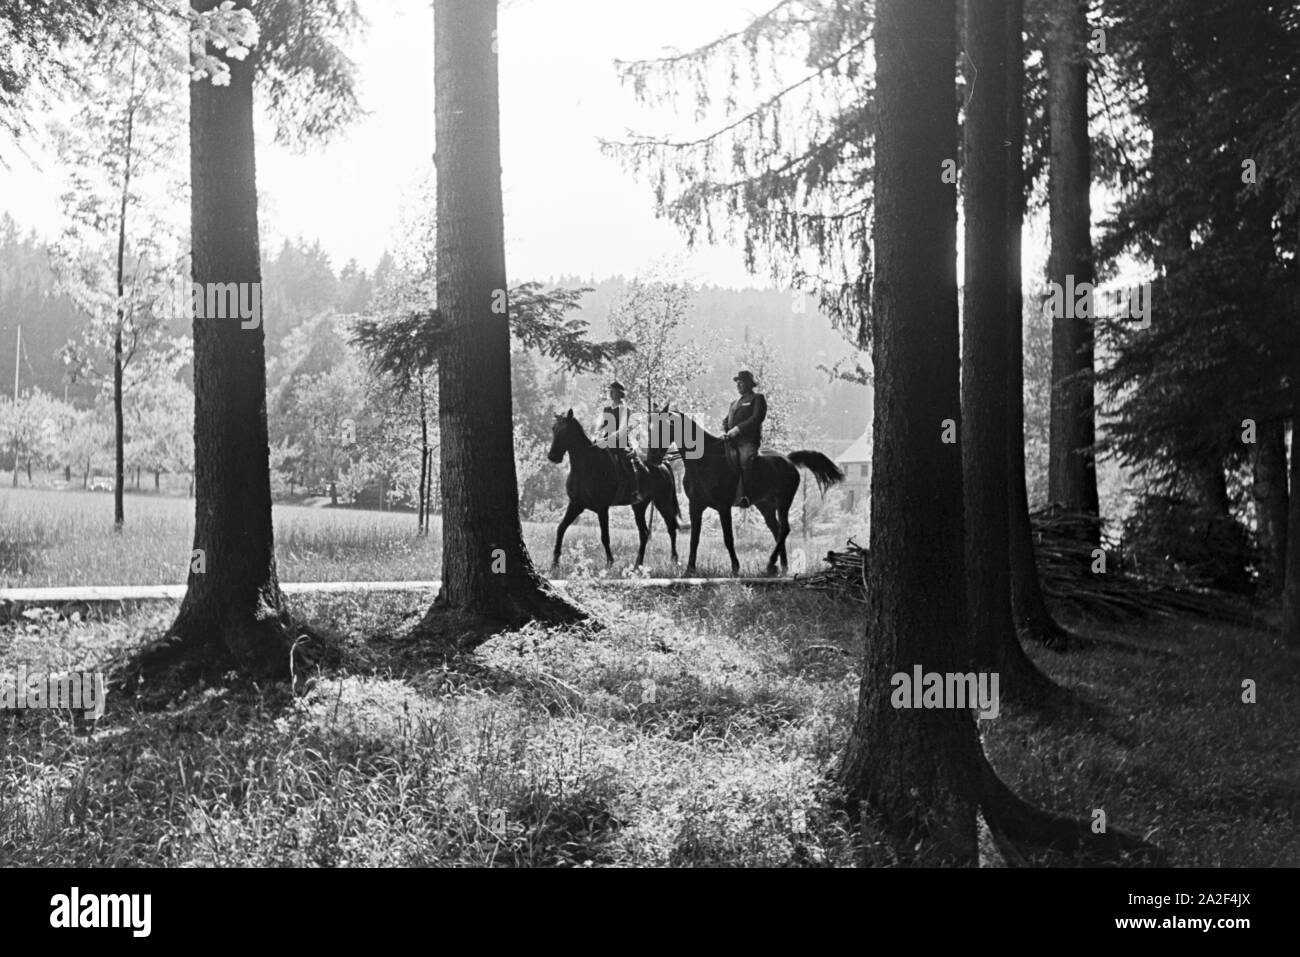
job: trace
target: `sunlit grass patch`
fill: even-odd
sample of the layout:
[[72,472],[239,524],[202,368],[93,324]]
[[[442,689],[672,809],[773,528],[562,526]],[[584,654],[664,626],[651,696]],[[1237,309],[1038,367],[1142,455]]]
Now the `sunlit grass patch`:
[[[577,585],[574,594],[607,625],[598,632],[527,628],[501,634],[464,661],[446,665],[420,659],[405,636],[429,599],[411,594],[317,595],[294,603],[296,613],[343,635],[343,665],[314,675],[301,697],[237,682],[199,689],[165,713],[137,714],[110,693],[108,718],[87,736],[56,714],[0,714],[0,863],[85,865],[808,866],[851,864],[858,858],[830,780],[855,715],[863,626],[860,610],[810,593],[744,588],[621,591]],[[1046,671],[1090,701],[1090,712],[1049,718],[1007,711],[980,726],[991,760],[1017,792],[1041,806],[1084,818],[1103,808],[1109,824],[1151,836],[1179,866],[1300,863],[1300,768],[1293,760],[1300,707],[1295,683],[1268,634],[1179,621],[1092,633],[1121,643],[1064,654],[1030,650]],[[0,671],[29,660],[86,669],[166,626],[169,605],[104,620],[41,619],[0,627]],[[1253,673],[1261,680],[1259,705],[1240,703],[1240,678]],[[1123,650],[1131,634],[1134,644],[1163,655]]]

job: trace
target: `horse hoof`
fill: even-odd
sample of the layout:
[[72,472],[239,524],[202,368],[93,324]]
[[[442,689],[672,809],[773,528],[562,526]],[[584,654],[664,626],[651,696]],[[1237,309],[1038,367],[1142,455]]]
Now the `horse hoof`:
[[778,575],[778,570],[777,566],[773,565],[768,565],[766,571],[767,575],[770,577],[774,577]]

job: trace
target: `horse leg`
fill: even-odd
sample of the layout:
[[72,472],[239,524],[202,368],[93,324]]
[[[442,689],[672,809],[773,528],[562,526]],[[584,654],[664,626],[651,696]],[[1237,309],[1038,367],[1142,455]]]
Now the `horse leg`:
[[767,565],[767,573],[772,576],[777,570],[777,560],[781,553],[782,544],[781,527],[777,517],[776,509],[770,505],[757,505],[763,517],[767,526],[774,537],[775,546]]
[[784,575],[788,569],[788,562],[786,546],[791,529],[789,521],[789,504],[779,507],[778,514],[780,525],[780,535],[778,545],[781,570]]
[[571,501],[558,527],[553,556],[552,571],[556,570],[559,565],[563,538],[568,528],[584,510],[583,506]]
[[740,563],[735,551],[732,521],[731,508],[728,506],[718,509],[723,534],[724,544],[730,556],[733,576],[739,575]]
[[612,552],[610,546],[609,521],[608,507],[597,510],[600,527],[601,537],[601,541],[607,556],[607,567],[612,566],[614,561]]
[[670,538],[671,554],[671,560],[675,565],[679,560],[676,544],[677,530],[677,517],[675,510],[659,501],[656,507],[664,521],[667,532]]
[[690,519],[691,523],[690,546],[688,563],[685,573],[689,577],[695,574],[697,553],[702,523],[704,507],[691,501],[690,506]]
[[675,565],[679,560],[676,544],[678,517],[675,482],[670,478],[665,485],[661,483],[656,489],[654,505],[664,521],[670,539],[671,551],[671,560]]
[[633,507],[634,515],[638,529],[640,540],[638,555],[636,561],[636,567],[640,567],[643,563],[646,549],[650,534],[649,528],[646,521],[646,515],[649,499]]

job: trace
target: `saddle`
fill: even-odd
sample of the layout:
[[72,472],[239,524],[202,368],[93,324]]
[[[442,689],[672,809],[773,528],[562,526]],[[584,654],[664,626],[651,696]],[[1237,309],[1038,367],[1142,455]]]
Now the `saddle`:
[[730,441],[724,442],[725,459],[730,471],[734,476],[739,477],[740,473],[740,461],[738,448],[734,442]]
[[617,475],[616,504],[633,504],[650,498],[653,493],[652,476],[638,455],[633,459],[625,449],[614,447],[605,450]]

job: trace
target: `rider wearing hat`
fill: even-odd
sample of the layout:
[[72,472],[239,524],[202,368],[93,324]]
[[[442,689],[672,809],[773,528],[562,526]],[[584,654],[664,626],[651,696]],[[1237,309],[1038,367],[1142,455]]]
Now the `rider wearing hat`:
[[756,384],[753,374],[747,370],[742,370],[734,377],[739,395],[731,404],[723,422],[724,438],[734,446],[738,454],[741,476],[737,497],[739,506],[743,508],[750,506],[748,491],[753,489],[753,464],[761,442],[761,427],[767,413],[766,397],[755,391]]
[[626,455],[616,457],[619,467],[620,489],[617,497],[621,499],[628,492],[633,500],[638,498],[637,472],[641,465],[630,439],[630,408],[625,401],[626,389],[616,380],[608,385],[609,404],[602,411],[602,419],[597,431],[596,444],[603,448],[620,448],[626,450]]

